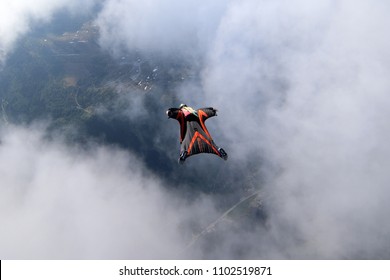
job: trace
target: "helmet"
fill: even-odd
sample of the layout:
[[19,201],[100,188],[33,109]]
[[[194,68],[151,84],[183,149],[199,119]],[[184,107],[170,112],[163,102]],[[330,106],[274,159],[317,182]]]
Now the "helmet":
[[180,104],[179,108],[182,109],[180,108],[187,107],[187,105],[185,104]]

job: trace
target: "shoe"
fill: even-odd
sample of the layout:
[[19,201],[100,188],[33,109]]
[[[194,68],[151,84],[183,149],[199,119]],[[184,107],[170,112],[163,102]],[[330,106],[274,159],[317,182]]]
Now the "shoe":
[[219,148],[218,151],[220,153],[220,157],[224,159],[225,160],[229,159],[228,158],[228,155],[227,154],[223,148]]
[[180,155],[179,160],[178,158],[178,163],[180,164],[184,164],[186,158],[188,153],[187,151],[183,151]]

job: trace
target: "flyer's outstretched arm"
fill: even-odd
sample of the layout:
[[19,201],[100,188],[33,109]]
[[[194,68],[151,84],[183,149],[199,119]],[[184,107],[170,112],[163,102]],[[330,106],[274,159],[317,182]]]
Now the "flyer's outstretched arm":
[[168,118],[173,118],[177,120],[179,122],[180,126],[180,144],[183,141],[186,133],[186,130],[185,117],[182,111],[178,108],[169,108],[166,112]]
[[217,116],[217,109],[216,109],[212,107],[207,107],[205,108],[201,108],[197,110],[198,114],[199,115],[203,115],[203,120],[205,120],[210,117]]

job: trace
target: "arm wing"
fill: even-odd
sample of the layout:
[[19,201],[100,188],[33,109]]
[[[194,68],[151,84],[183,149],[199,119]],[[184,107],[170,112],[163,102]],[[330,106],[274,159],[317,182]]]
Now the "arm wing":
[[180,126],[180,144],[184,139],[186,131],[185,121],[185,117],[183,113],[180,109],[176,108],[169,108],[166,112],[168,118],[172,118],[177,120],[179,122]]
[[207,107],[205,108],[201,108],[197,110],[199,116],[203,116],[203,121],[210,117],[217,116],[217,109],[216,109],[212,107]]

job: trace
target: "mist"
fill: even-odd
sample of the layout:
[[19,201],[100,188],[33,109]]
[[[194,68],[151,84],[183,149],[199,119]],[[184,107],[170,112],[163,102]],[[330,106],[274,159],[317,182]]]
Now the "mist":
[[222,0],[212,1],[180,1],[176,0],[160,1],[155,1],[151,0],[143,1],[132,0],[130,1],[105,1],[104,5],[96,20],[101,32],[100,44],[105,48],[111,51],[113,55],[120,55],[124,52],[129,51],[138,51],[145,53],[156,53],[163,56],[175,55],[184,58],[199,59],[208,48],[214,37],[220,19],[224,12],[229,1]]
[[203,217],[217,214],[213,209],[212,201],[205,196],[198,196],[191,202],[169,190],[160,180],[146,169],[138,158],[124,150],[98,146],[85,147],[69,146],[60,138],[48,140],[43,125],[30,127],[9,127],[2,130],[0,153],[1,186],[0,191],[0,218],[2,225],[0,248],[1,258],[16,259],[160,259],[170,258],[174,259],[186,256],[185,247],[190,240],[189,224],[200,226],[208,220]]
[[390,226],[385,222],[389,207],[384,198],[389,195],[388,183],[389,149],[388,109],[389,71],[389,42],[386,38],[388,4],[382,1],[369,4],[349,1],[321,1],[313,3],[306,1],[297,1],[292,4],[281,1],[247,1],[242,5],[238,4],[232,7],[221,21],[219,33],[209,54],[209,63],[203,72],[206,102],[215,102],[219,104],[226,126],[223,131],[236,131],[223,135],[240,148],[231,149],[232,154],[247,158],[258,151],[263,159],[258,168],[266,168],[267,183],[264,187],[271,196],[269,203],[270,232],[279,245],[265,250],[270,252],[277,247],[279,258],[389,258],[389,243]]

